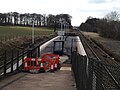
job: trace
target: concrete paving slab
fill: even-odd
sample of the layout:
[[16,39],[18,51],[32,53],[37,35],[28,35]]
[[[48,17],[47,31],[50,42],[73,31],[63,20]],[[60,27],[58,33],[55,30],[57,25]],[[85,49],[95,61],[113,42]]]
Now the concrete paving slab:
[[70,67],[66,67],[66,68],[65,70],[65,67],[62,67],[62,69],[58,71],[53,72],[55,73],[49,73],[51,72],[37,74],[25,73],[20,73],[10,77],[1,81],[0,82],[0,86],[3,88],[0,88],[0,90],[75,90],[75,84],[74,79],[73,77],[70,69],[67,69],[67,68],[71,68]]

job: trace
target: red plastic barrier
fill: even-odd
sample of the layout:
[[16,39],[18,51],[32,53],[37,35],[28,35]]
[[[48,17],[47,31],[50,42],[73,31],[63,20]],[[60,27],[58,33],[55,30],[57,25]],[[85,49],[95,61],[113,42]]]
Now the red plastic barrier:
[[44,54],[40,56],[42,57],[40,58],[25,58],[23,63],[24,67],[24,70],[29,70],[27,71],[32,70],[41,70],[50,71],[48,70],[55,71],[53,70],[58,68],[59,60],[59,55],[53,54]]
[[49,70],[54,71],[54,69],[56,69],[59,63],[59,55],[55,54],[45,54],[41,55],[41,57],[42,61],[46,64],[44,64],[44,68],[45,70]]
[[40,66],[39,63],[38,58],[25,58],[24,61],[24,70],[29,70],[33,69],[40,70]]

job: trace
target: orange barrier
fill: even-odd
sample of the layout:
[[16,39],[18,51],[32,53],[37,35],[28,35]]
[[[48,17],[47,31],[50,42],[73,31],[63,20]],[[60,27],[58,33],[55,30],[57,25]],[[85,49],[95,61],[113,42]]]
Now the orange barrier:
[[25,58],[23,63],[24,67],[24,70],[28,71],[33,70],[37,70],[38,71],[42,70],[47,71],[53,71],[57,69],[58,68],[59,60],[59,55],[55,54],[44,54],[40,56],[42,57],[40,58]]
[[24,64],[24,70],[28,70],[35,69],[40,70],[40,68],[38,58],[25,58],[24,61],[23,66]]
[[45,54],[41,55],[41,57],[42,61],[46,64],[44,64],[44,69],[47,70],[53,71],[58,68],[59,60],[59,55],[55,54]]

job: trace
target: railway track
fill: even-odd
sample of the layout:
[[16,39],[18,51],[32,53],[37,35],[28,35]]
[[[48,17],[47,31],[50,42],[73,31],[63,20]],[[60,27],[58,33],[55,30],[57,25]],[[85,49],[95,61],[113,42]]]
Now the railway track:
[[89,39],[87,39],[80,31],[79,34],[80,37],[86,52],[89,58],[91,58],[95,60],[96,60],[96,61],[101,63],[101,67],[100,65],[101,68],[97,69],[99,68],[95,68],[96,70],[95,69],[95,73],[99,78],[100,79],[101,79],[100,83],[102,83],[102,89],[105,90],[120,90],[120,64],[118,63],[110,56],[99,47],[93,42]]

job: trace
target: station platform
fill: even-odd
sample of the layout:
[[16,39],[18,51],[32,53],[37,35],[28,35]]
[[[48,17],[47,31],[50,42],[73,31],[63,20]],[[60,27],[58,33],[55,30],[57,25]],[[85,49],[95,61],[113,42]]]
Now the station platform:
[[53,73],[48,72],[44,73],[35,74],[22,72],[9,77],[0,81],[0,90],[75,90],[75,83],[74,78],[71,71],[71,65],[69,64],[62,64],[62,66],[60,70],[58,71],[56,71]]
[[[4,79],[0,80],[0,90],[76,90],[75,80],[74,79],[73,74],[71,70],[71,66],[69,58],[65,56],[59,58],[62,60],[60,60],[61,66],[60,70],[58,70],[52,73],[50,72],[34,74],[25,72],[21,72],[14,75],[8,77]],[[69,37],[65,40],[64,53],[68,55],[68,57],[71,53],[71,47],[72,45],[72,50],[75,50],[77,46],[78,50],[82,49],[80,48],[82,47],[78,45],[81,44],[79,40],[78,41],[78,36],[73,36],[75,37]],[[53,51],[53,41],[49,42],[46,43],[48,44],[43,45],[41,49],[41,54],[48,53],[54,52]],[[59,39],[59,37],[58,37],[53,40]],[[68,60],[69,62],[67,63],[63,63],[66,62]]]

